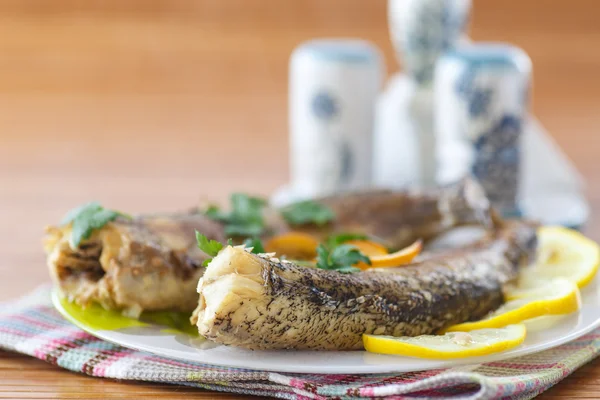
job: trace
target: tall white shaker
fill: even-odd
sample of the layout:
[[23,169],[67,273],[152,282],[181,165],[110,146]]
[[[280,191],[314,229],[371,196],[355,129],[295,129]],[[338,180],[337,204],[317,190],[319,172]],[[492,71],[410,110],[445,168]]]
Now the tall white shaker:
[[288,189],[294,199],[328,195],[338,192],[369,187],[372,182],[372,149],[375,100],[381,88],[384,69],[380,53],[376,47],[365,41],[349,39],[322,39],[306,42],[295,49],[290,59],[289,104],[291,184]]
[[[434,129],[433,73],[437,59],[445,52],[457,44],[464,35],[471,5],[471,0],[388,0],[388,15],[391,37],[398,57],[402,62],[406,76],[402,81],[401,95],[396,104],[397,109],[387,108],[383,109],[386,115],[378,115],[378,127],[376,141],[376,157],[374,161],[374,171],[376,184],[388,186],[398,186],[397,182],[431,186],[435,184],[436,163],[434,151],[435,145]],[[407,182],[406,171],[409,168],[416,170],[417,179]],[[406,165],[407,158],[419,166]]]
[[518,215],[521,194],[522,154],[523,131],[528,114],[528,105],[531,77],[531,61],[525,52],[516,47],[504,44],[483,43],[461,45],[448,52],[438,61],[435,78],[436,111],[435,115],[437,152],[439,166],[437,178],[440,184],[451,182],[471,173],[480,181],[492,203],[506,216]]

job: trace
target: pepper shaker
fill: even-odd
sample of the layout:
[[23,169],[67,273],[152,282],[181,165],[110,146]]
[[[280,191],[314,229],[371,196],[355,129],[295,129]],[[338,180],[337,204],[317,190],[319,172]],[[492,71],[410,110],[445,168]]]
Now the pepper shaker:
[[504,44],[479,43],[459,46],[449,51],[439,59],[435,74],[435,95],[436,151],[439,167],[437,176],[438,182],[442,184],[454,181],[468,174],[475,176],[481,183],[492,203],[507,217],[519,214],[522,134],[527,116],[531,74],[531,61],[525,52],[516,47]]
[[337,192],[363,188],[371,185],[372,175],[372,142],[375,100],[381,87],[383,74],[383,63],[378,49],[366,41],[347,39],[315,40],[302,44],[294,50],[290,62],[289,105],[291,190],[296,198],[303,198],[329,195]]

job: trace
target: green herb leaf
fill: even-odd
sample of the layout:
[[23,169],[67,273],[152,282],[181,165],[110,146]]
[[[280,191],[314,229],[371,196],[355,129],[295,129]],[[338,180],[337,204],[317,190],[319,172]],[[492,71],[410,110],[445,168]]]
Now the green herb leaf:
[[[210,262],[214,256],[215,256],[221,251],[224,246],[223,244],[215,240],[210,240],[204,235],[197,231],[196,232],[196,237],[198,248],[211,257],[207,259],[202,263],[202,266],[206,267]],[[261,241],[257,238],[249,238],[243,244],[247,247],[253,247],[252,253],[258,254],[259,253],[264,253],[264,249]],[[232,246],[234,241],[231,238],[227,240],[227,245]]]
[[225,225],[224,231],[225,235],[230,236],[252,237],[261,235],[263,233],[264,227],[262,224],[253,222],[249,222],[245,223],[234,223]]
[[335,265],[347,266],[351,266],[359,262],[363,262],[370,265],[371,263],[370,259],[362,253],[354,246],[346,244],[342,244],[342,245],[335,247],[330,254],[330,258]]
[[234,220],[258,223],[263,223],[262,209],[266,206],[266,201],[256,197],[252,197],[242,193],[233,193],[231,197],[232,212],[231,215]]
[[258,254],[261,253],[265,253],[265,250],[263,245],[260,239],[255,237],[256,238],[249,238],[244,241],[244,246],[250,248],[252,248],[252,253]]
[[205,214],[207,216],[212,219],[223,222],[225,222],[228,220],[229,216],[228,214],[221,211],[220,210],[217,206],[211,205],[206,209]]
[[109,222],[112,221],[122,214],[118,212],[103,208],[98,202],[91,202],[72,210],[65,216],[61,222],[62,225],[72,224],[71,230],[70,245],[73,248],[77,248],[82,241],[90,238],[93,231],[101,228]]
[[370,259],[355,247],[351,245],[339,245],[331,250],[321,243],[317,248],[317,268],[329,270],[335,270],[342,273],[353,273],[361,270],[352,266],[355,264],[362,261],[370,265],[371,263]]
[[66,225],[74,221],[79,215],[83,214],[97,211],[103,208],[98,202],[93,201],[85,204],[70,211],[64,216],[59,225]]
[[328,207],[319,203],[309,200],[288,205],[280,210],[280,211],[284,219],[291,225],[300,225],[313,223],[319,225],[323,225],[333,220],[335,216],[332,210]]
[[367,235],[355,233],[342,233],[340,234],[332,235],[328,237],[326,242],[329,248],[333,248],[339,246],[339,245],[352,240],[364,240],[369,239]]
[[316,249],[317,255],[317,262],[316,267],[322,269],[327,269],[325,270],[331,269],[330,267],[329,254],[329,249],[322,244],[319,244]]
[[231,207],[231,211],[227,213],[222,211],[216,206],[211,206],[205,211],[205,215],[212,219],[222,222],[225,226],[225,235],[232,236],[250,237],[262,235],[264,228],[263,208],[267,205],[265,200],[240,193],[235,193],[230,196]]
[[223,247],[223,244],[215,240],[210,240],[204,235],[197,231],[196,232],[196,237],[198,248],[208,255],[212,257],[216,256]]
[[89,221],[89,224],[92,229],[99,229],[105,225],[109,222],[112,221],[122,214],[118,212],[112,210],[106,209],[102,209],[92,215]]

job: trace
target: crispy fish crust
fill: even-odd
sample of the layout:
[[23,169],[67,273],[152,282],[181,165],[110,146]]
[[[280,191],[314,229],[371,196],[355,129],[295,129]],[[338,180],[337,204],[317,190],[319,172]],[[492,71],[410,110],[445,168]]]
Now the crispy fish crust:
[[[225,242],[223,225],[196,211],[182,214],[141,216],[132,220],[119,219],[94,232],[91,238],[73,250],[69,244],[70,226],[48,228],[45,243],[48,264],[52,278],[62,292],[72,300],[81,305],[96,302],[109,309],[119,309],[132,316],[137,316],[144,310],[166,310],[193,311],[197,304],[196,285],[204,270],[201,265],[206,256],[196,248],[194,229],[212,239]],[[293,229],[307,232],[323,237],[334,232],[359,232],[376,236],[392,247],[401,247],[419,238],[428,239],[454,226],[475,223],[486,224],[490,218],[489,203],[478,185],[470,180],[464,180],[453,185],[426,192],[401,192],[379,191],[349,194],[316,200],[332,208],[336,216],[335,221],[324,228],[310,225],[289,227],[276,210],[267,210],[267,235],[273,235]]]
[[528,261],[534,252],[536,241],[535,227],[525,223],[514,222],[498,230],[495,234],[468,248],[457,250],[408,266],[391,270],[370,271],[346,275],[335,271],[308,268],[264,255],[254,255],[239,247],[228,247],[212,260],[199,284],[200,300],[192,320],[198,326],[200,334],[215,342],[253,349],[294,349],[349,350],[362,348],[361,334],[367,333],[396,336],[429,334],[449,325],[481,318],[503,303],[502,285],[516,277],[519,266]]

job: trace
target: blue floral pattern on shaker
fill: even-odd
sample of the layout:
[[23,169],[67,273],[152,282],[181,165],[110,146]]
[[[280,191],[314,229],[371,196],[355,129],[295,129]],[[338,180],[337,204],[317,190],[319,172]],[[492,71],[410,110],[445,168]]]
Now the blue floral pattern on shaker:
[[466,28],[470,18],[470,14],[468,12],[465,14],[461,14],[455,6],[451,7],[447,6],[442,9],[441,19],[442,25],[446,33],[443,37],[443,49],[449,49],[453,44],[456,37],[460,35]]
[[328,121],[332,119],[339,114],[339,107],[337,101],[329,93],[325,92],[318,92],[313,98],[311,104],[311,108],[314,115],[317,118],[324,121]]
[[477,117],[484,116],[488,113],[492,100],[493,91],[489,88],[485,88],[477,87],[474,81],[475,72],[470,69],[465,69],[457,81],[455,89],[459,96],[467,102],[467,109],[470,117]]
[[469,108],[468,112],[472,117],[476,117],[484,115],[488,113],[489,107],[491,103],[492,97],[492,89],[477,89],[473,90],[469,97]]
[[414,4],[410,10],[411,16],[406,23],[404,30],[404,66],[418,83],[426,83],[432,80],[436,61],[439,55],[453,46],[465,28],[469,17],[468,9],[463,8],[460,3],[455,0],[414,0]]
[[520,147],[521,119],[510,115],[504,115],[489,131],[482,134],[474,143],[476,154],[472,169],[472,173],[481,183],[491,201],[498,206],[504,212],[511,212],[517,209],[516,203],[520,166]]
[[514,146],[516,144],[521,132],[521,120],[513,116],[505,115],[500,120],[490,131],[479,136],[474,145],[478,153],[489,153],[496,152],[496,149],[503,149]]
[[458,95],[459,94],[461,98],[465,99],[468,94],[472,91],[474,74],[474,71],[466,67],[462,72],[458,78],[455,85],[454,89]]
[[340,146],[340,152],[341,166],[339,180],[340,184],[344,184],[350,181],[352,177],[354,169],[354,157],[350,145],[345,141],[343,141]]

